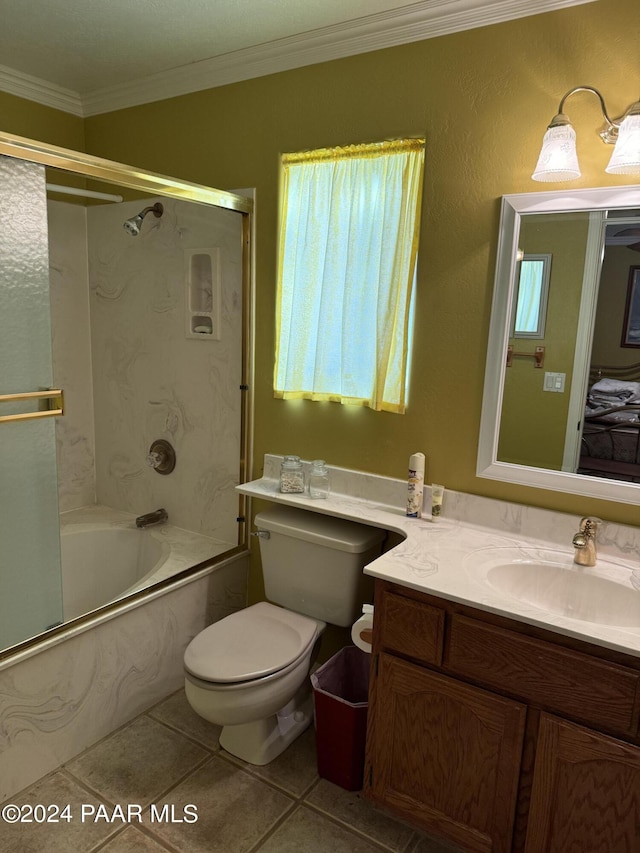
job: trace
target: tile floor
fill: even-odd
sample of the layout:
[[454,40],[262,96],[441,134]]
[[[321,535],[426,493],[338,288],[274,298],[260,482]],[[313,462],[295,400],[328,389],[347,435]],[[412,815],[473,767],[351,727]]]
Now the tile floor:
[[[180,690],[13,798],[10,803],[23,807],[23,814],[33,805],[33,823],[0,824],[0,853],[167,853],[374,853],[381,850],[402,853],[454,853],[454,849],[433,840],[375,809],[357,793],[347,792],[316,775],[315,735],[312,727],[275,761],[263,768],[244,764],[218,748],[219,728],[197,717]],[[55,804],[61,809],[68,804],[68,811],[59,813],[58,822],[38,822],[45,814],[52,818]],[[46,814],[35,806],[50,806]]]

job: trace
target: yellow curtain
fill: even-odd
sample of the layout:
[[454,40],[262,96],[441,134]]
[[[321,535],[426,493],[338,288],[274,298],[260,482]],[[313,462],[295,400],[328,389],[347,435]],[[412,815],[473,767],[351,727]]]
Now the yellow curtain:
[[335,401],[369,406],[374,409],[403,413],[405,406],[410,304],[416,264],[424,155],[424,139],[408,139],[285,155],[282,162],[282,209],[280,227],[277,302],[276,358],[274,380],[275,397]]

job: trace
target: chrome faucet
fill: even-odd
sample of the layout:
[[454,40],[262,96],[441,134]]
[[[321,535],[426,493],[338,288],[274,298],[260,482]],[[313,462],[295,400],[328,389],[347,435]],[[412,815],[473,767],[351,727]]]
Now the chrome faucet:
[[574,536],[572,542],[575,549],[574,559],[574,563],[582,566],[591,567],[596,566],[597,555],[596,538],[597,528],[601,521],[599,518],[591,517],[583,517],[580,522],[579,530]]
[[136,518],[135,522],[137,528],[145,528],[152,525],[164,522],[168,520],[168,513],[163,507],[157,510],[140,516]]

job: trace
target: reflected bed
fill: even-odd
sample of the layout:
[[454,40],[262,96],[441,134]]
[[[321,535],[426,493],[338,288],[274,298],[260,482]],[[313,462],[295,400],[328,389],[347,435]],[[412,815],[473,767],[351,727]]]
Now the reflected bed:
[[[635,380],[640,372],[638,364],[622,368],[592,368],[598,377],[590,388],[586,403],[578,473],[640,483],[640,381]],[[628,378],[616,378],[621,375]]]

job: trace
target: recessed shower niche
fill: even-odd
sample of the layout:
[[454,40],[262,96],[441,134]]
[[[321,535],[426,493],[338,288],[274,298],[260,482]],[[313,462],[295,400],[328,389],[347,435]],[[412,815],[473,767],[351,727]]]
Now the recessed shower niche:
[[187,337],[220,340],[221,329],[220,322],[221,301],[220,280],[220,248],[196,249],[185,250],[185,281]]
[[[246,548],[245,509],[234,488],[247,477],[249,352],[251,198],[188,183],[0,132],[0,164],[8,171],[0,189],[6,233],[11,233],[16,250],[2,260],[0,285],[0,336],[6,351],[0,378],[0,434],[6,461],[0,481],[0,534],[4,557],[0,566],[0,663],[42,639],[63,636],[69,622],[105,606],[112,615],[122,598],[153,588],[203,572]],[[90,540],[84,532],[127,527],[135,534],[135,518],[165,506],[169,521],[140,533],[160,543],[160,561],[151,574],[136,567],[121,591],[72,614],[66,604],[74,598],[58,555],[70,553],[69,536]],[[169,476],[159,477],[147,460],[151,443],[159,439],[171,443],[180,461]],[[43,387],[64,391],[64,412],[37,410]],[[21,226],[21,215],[38,221],[40,256],[35,260],[33,234]],[[45,312],[34,336],[33,303]],[[76,561],[84,574],[89,561],[83,557]],[[11,335],[3,333],[3,322],[9,323]],[[15,396],[34,398],[15,404]]]

